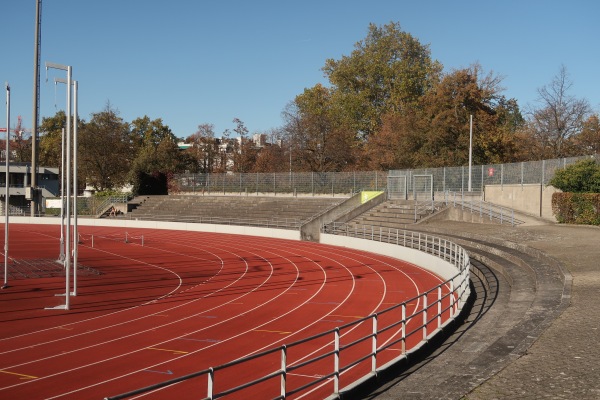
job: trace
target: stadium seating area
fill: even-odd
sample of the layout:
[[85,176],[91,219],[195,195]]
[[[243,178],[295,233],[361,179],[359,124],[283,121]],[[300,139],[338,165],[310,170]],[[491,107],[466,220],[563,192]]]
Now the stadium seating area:
[[317,215],[342,203],[347,198],[315,197],[279,197],[241,196],[208,196],[186,195],[166,195],[164,196],[151,196],[136,199],[137,207],[129,213],[128,218],[143,220],[143,219],[187,222],[232,224],[296,228]]

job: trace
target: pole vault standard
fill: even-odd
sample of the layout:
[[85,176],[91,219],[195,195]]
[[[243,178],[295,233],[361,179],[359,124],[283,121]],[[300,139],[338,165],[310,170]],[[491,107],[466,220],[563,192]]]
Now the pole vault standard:
[[67,77],[66,81],[67,89],[66,120],[66,162],[67,166],[66,175],[66,199],[66,223],[65,258],[64,262],[65,276],[65,305],[53,307],[49,309],[61,309],[70,310],[70,298],[71,292],[70,288],[71,250],[71,203],[70,199],[71,195],[71,108],[72,66],[70,66],[46,62],[46,71],[49,69],[55,69],[62,70],[67,72]]
[[6,83],[6,118],[7,122],[6,127],[6,143],[5,166],[6,170],[5,177],[5,234],[4,257],[4,281],[2,289],[8,288],[8,275],[9,233],[9,153],[10,145],[9,147],[10,127],[10,87],[8,83]]
[[[73,93],[73,129],[72,142],[73,152],[72,163],[73,167],[72,171],[73,179],[73,197],[72,201],[73,207],[73,238],[72,242],[73,248],[72,252],[73,260],[73,291],[70,293],[74,296],[77,296],[77,270],[78,248],[78,226],[77,219],[78,215],[77,206],[77,154],[78,144],[77,139],[78,117],[78,102],[77,98],[78,94],[78,81],[74,80],[72,81]],[[68,85],[67,79],[59,78],[55,78],[55,83],[63,83]],[[67,198],[68,203],[71,199]],[[64,199],[61,203],[64,204]],[[67,161],[68,166],[69,161]]]

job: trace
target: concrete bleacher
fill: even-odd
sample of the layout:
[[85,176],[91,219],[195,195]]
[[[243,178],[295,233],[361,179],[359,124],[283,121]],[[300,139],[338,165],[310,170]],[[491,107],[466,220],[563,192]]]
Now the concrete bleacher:
[[163,196],[149,196],[139,200],[136,208],[129,213],[128,218],[135,219],[148,219],[187,222],[210,223],[225,223],[249,225],[297,228],[303,223],[313,218],[317,215],[343,202],[347,198],[313,197],[281,197],[241,196],[208,196],[186,195],[165,195]]
[[431,215],[431,209],[422,208],[415,211],[415,202],[410,200],[389,200],[378,205],[348,222],[347,224],[350,229],[359,229],[364,226],[373,226],[393,228],[410,224],[414,224],[426,216]]

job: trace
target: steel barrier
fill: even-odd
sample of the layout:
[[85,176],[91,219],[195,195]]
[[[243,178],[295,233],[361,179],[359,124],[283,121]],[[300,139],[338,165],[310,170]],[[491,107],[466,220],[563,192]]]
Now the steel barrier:
[[[360,231],[352,231],[343,225],[331,224],[324,230],[333,233],[380,241],[418,250],[435,256],[451,264],[457,272],[454,276],[441,284],[404,302],[355,321],[301,340],[252,355],[218,366],[125,393],[104,398],[110,400],[124,399],[192,379],[202,378],[197,383],[198,393],[206,392],[206,399],[215,399],[234,394],[241,396],[244,389],[259,388],[273,394],[272,399],[284,399],[293,395],[298,398],[313,394],[322,398],[338,398],[342,392],[349,390],[375,374],[406,358],[424,345],[459,315],[470,293],[469,256],[463,248],[447,240],[422,233],[396,229],[366,228]],[[257,361],[262,365],[273,365],[273,369],[236,386],[228,385],[232,377],[240,376],[235,369],[241,369],[246,374],[256,369]],[[291,379],[292,373],[303,376],[303,382]]]

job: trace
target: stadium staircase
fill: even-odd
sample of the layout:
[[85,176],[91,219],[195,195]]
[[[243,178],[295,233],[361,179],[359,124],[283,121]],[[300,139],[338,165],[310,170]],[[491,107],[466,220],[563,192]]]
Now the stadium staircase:
[[421,206],[410,200],[387,200],[387,201],[374,207],[370,210],[353,219],[347,223],[350,229],[358,229],[363,226],[377,226],[394,228],[416,223],[435,212],[430,205],[426,206]]

